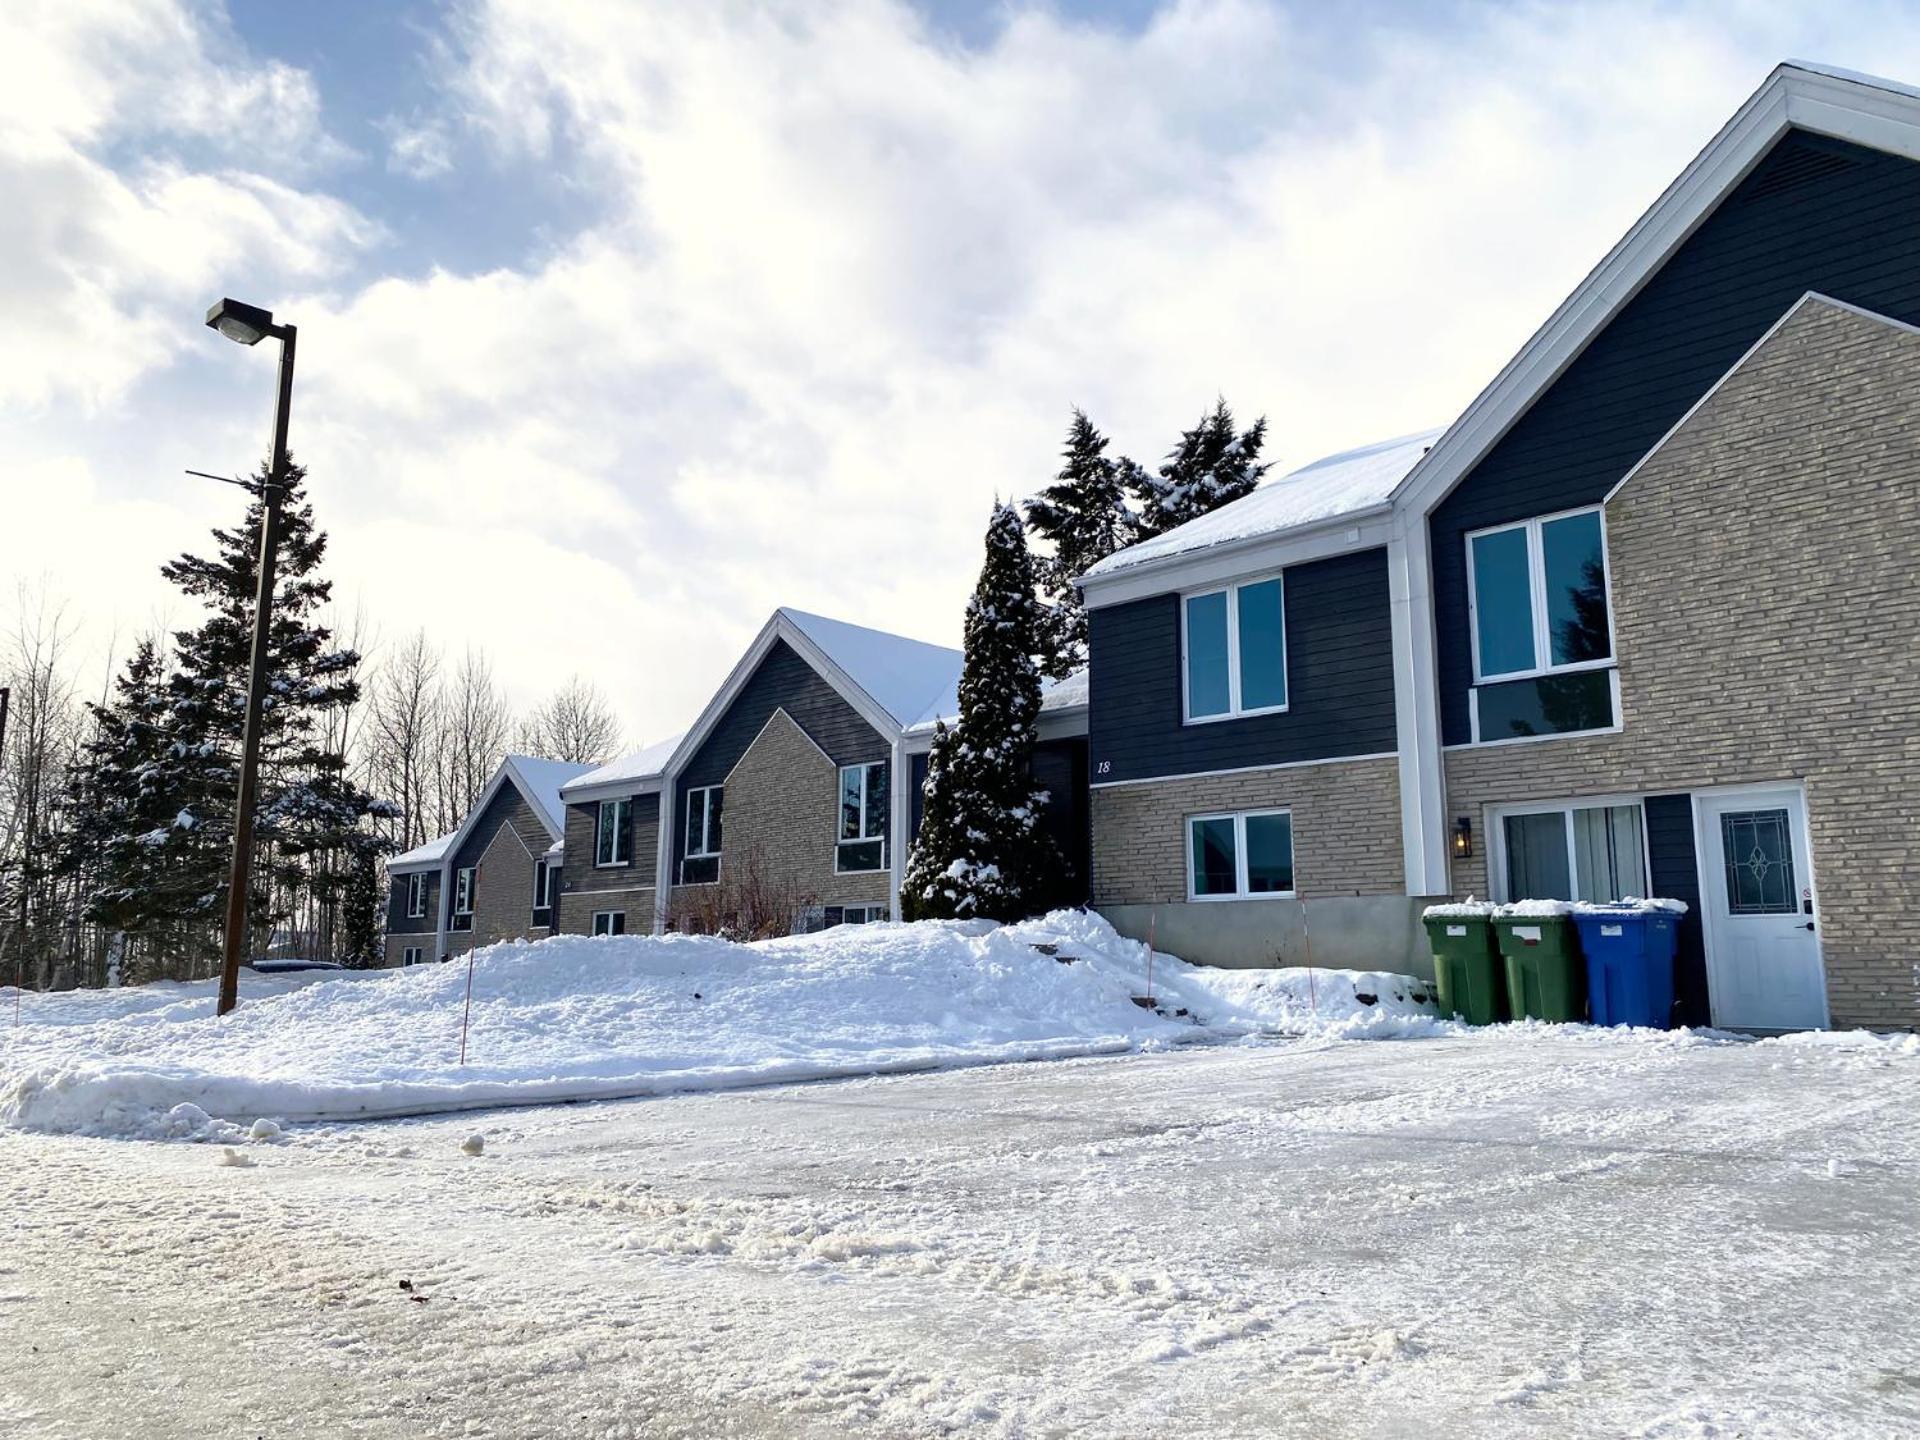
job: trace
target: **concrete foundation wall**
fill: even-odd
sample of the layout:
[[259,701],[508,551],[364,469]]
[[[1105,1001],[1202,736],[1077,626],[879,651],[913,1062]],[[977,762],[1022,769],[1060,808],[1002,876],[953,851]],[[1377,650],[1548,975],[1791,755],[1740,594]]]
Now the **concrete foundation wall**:
[[1278,900],[1102,906],[1098,911],[1123,935],[1146,942],[1151,931],[1155,949],[1195,963],[1232,967],[1314,966],[1324,968],[1381,970],[1433,978],[1431,957],[1418,916],[1428,901],[1400,896],[1379,895],[1300,901]]

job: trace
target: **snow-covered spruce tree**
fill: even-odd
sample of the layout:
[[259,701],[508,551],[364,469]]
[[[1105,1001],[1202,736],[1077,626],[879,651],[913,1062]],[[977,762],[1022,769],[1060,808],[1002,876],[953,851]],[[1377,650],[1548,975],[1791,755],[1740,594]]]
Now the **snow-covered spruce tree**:
[[1048,678],[1063,679],[1087,662],[1087,617],[1072,580],[1133,540],[1136,526],[1122,478],[1139,470],[1133,461],[1106,455],[1108,441],[1078,408],[1074,409],[1063,453],[1063,464],[1053,483],[1026,503],[1026,520],[1031,533],[1050,544],[1050,553],[1035,560],[1035,570],[1046,605],[1041,614],[1042,670]]
[[966,614],[958,719],[954,731],[937,730],[925,784],[923,821],[902,885],[903,906],[910,918],[985,918],[1006,921],[1029,915],[1054,888],[1062,861],[1040,822],[1046,792],[1032,782],[1031,762],[1042,687],[1034,653],[1041,614],[1022,520],[1012,504],[997,504],[987,531],[985,560]]
[[1138,469],[1131,478],[1133,491],[1140,503],[1139,538],[1158,535],[1253,492],[1269,465],[1258,462],[1267,429],[1264,416],[1245,432],[1236,432],[1234,418],[1223,398],[1218,398],[1215,407],[1184,433],[1155,475]]
[[[296,900],[336,918],[356,869],[388,848],[366,823],[387,808],[353,782],[342,750],[326,741],[322,716],[358,701],[358,653],[337,646],[317,615],[330,599],[331,585],[319,575],[327,544],[302,493],[305,469],[293,465],[283,504],[268,655],[251,921],[257,929],[291,917]],[[171,742],[156,781],[176,817],[176,831],[195,842],[180,847],[174,874],[206,926],[217,927],[224,916],[226,873],[247,689],[253,605],[257,586],[257,540],[262,504],[256,498],[242,527],[215,530],[216,553],[210,559],[184,555],[162,567],[163,576],[209,611],[202,625],[175,633],[175,669],[169,683]]]
[[203,925],[195,884],[186,877],[225,857],[169,794],[166,778],[176,760],[165,662],[155,641],[146,638],[136,646],[108,704],[90,707],[94,731],[77,756],[61,806],[70,821],[58,859],[59,869],[77,885],[85,918],[108,932],[114,978],[128,984],[179,973],[194,927]]

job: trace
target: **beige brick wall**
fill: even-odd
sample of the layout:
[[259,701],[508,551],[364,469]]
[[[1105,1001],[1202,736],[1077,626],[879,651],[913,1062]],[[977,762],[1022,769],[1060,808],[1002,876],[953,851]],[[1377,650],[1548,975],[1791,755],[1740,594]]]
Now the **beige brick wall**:
[[[594,914],[601,911],[624,911],[626,934],[651,934],[654,922],[655,888],[650,885],[622,888],[602,887],[591,890],[565,893],[560,910],[559,934],[592,934]],[[649,852],[646,874],[653,875],[652,852]]]
[[[1920,336],[1817,301],[1797,312],[1627,484],[1606,510],[1624,726],[1621,734],[1447,752],[1444,763],[1450,815],[1470,815],[1481,830],[1491,803],[1783,780],[1804,781],[1832,1018],[1837,1025],[1920,1026],[1920,640]],[[1487,894],[1484,845],[1472,861],[1454,861],[1455,892]]]
[[[834,872],[838,829],[838,767],[783,710],[777,710],[724,781],[722,876],[750,863],[758,864],[766,885],[816,904],[835,905],[888,902],[887,871],[844,875]],[[672,904],[698,903],[697,893],[708,887],[675,887]]]
[[510,938],[538,938],[550,933],[546,928],[534,929],[532,920],[534,862],[552,844],[545,828],[534,819],[523,803],[502,823],[478,860],[475,883],[473,925],[469,932],[449,931],[449,953],[459,955],[474,947]]
[[1404,876],[1397,761],[1391,757],[1093,788],[1090,799],[1093,834],[1092,897],[1094,906],[1167,904],[1186,901],[1185,819],[1192,814],[1284,806],[1292,811],[1297,889],[1307,897],[1403,894]]
[[421,950],[422,963],[429,963],[438,959],[435,949],[435,935],[431,930],[423,934],[393,934],[388,936],[385,943],[384,964],[390,968],[400,968],[403,964],[405,948],[416,946]]

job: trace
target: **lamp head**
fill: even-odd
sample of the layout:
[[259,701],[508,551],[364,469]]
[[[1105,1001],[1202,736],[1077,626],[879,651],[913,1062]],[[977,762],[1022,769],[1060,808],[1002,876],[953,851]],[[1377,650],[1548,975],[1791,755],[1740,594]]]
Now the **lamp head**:
[[268,310],[229,298],[224,298],[208,310],[205,324],[232,340],[250,347],[275,330],[272,313]]

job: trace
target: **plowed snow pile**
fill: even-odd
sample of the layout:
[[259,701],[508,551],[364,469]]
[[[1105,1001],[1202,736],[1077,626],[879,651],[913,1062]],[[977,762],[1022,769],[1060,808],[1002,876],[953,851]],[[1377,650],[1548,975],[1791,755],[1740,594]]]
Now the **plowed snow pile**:
[[1402,976],[1345,971],[1210,972],[1159,954],[1152,979],[1160,1013],[1133,1003],[1146,989],[1147,950],[1091,915],[1065,912],[1006,928],[978,922],[840,927],[818,935],[744,945],[701,936],[560,937],[486,947],[474,959],[466,1064],[458,1062],[469,967],[462,962],[271,988],[216,1022],[211,984],[24,997],[20,1022],[0,1038],[0,1124],[48,1132],[229,1139],[242,1121],[365,1118],[503,1104],[615,1097],[995,1062],[1087,1055],[1280,1030],[1394,1036],[1435,1026],[1423,983]]

